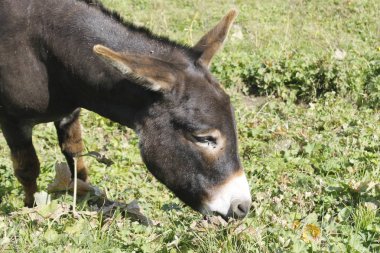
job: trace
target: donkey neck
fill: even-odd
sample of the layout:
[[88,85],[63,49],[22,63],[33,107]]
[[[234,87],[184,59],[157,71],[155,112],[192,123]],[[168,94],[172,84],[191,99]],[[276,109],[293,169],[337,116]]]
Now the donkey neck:
[[96,6],[91,6],[82,1],[74,0],[56,1],[48,0],[46,5],[40,3],[40,10],[51,14],[47,16],[42,15],[42,27],[46,32],[41,34],[48,51],[61,63],[72,78],[70,83],[65,84],[67,93],[74,95],[79,106],[98,113],[110,119],[134,128],[137,121],[146,115],[150,106],[159,100],[160,95],[147,90],[129,81],[116,70],[102,62],[92,51],[94,45],[103,44],[117,51],[154,57],[167,61],[175,62],[179,56],[181,61],[189,61],[192,53],[190,49],[164,38],[156,36],[145,29],[136,27],[130,24],[124,23],[105,12]]
[[[66,0],[58,2],[54,0],[46,0],[47,4],[36,0],[40,13],[45,32],[45,38],[49,39],[60,40],[68,46],[71,44],[77,45],[73,49],[80,50],[79,46],[85,44],[85,48],[92,48],[91,44],[105,44],[116,51],[124,51],[130,53],[149,55],[164,60],[172,60],[171,56],[174,51],[179,52],[186,57],[190,57],[194,53],[189,47],[179,44],[164,37],[155,35],[147,29],[143,27],[138,27],[130,23],[125,21],[118,15],[105,9],[101,4],[93,0]],[[66,47],[64,52],[69,53],[65,50],[72,48]]]

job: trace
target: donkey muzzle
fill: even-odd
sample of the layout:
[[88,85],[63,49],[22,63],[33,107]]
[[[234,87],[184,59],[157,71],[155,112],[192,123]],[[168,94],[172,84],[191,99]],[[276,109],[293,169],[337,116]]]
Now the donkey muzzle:
[[227,219],[230,218],[243,219],[248,213],[252,202],[251,198],[249,186],[245,175],[242,170],[237,173],[233,175],[229,178],[222,184],[215,188],[212,195],[208,200],[204,202],[204,207],[207,212],[212,213],[217,213]]

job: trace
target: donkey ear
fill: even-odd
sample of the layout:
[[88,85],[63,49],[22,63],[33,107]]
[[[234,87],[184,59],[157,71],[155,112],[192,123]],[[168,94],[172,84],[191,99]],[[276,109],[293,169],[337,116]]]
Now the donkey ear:
[[173,73],[175,70],[174,64],[170,63],[151,57],[143,55],[127,54],[116,52],[111,49],[101,45],[95,45],[92,50],[107,63],[114,67],[123,74],[133,77],[141,81],[136,83],[138,83],[153,91],[166,90],[171,90],[175,83],[176,79]]
[[192,49],[201,53],[199,60],[200,61],[207,66],[209,66],[212,59],[216,52],[222,47],[225,40],[231,27],[233,22],[237,15],[237,11],[233,9],[228,12],[228,13],[218,24],[205,35],[201,38],[199,42]]

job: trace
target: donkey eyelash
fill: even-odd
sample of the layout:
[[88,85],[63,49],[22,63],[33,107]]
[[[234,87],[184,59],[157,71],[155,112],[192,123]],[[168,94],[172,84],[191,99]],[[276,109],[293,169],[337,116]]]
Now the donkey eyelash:
[[216,144],[216,139],[214,137],[210,136],[201,136],[193,135],[193,137],[197,142],[204,143],[209,143]]
[[206,148],[210,148],[215,149],[217,146],[217,142],[216,138],[215,138],[211,136],[202,136],[192,135],[193,139],[194,141],[195,139],[195,144],[202,147]]

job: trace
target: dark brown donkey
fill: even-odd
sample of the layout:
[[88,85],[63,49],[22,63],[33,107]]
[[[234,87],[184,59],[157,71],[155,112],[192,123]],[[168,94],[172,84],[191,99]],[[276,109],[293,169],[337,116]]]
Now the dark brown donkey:
[[[208,67],[213,56],[221,47],[236,15],[236,11],[231,11],[193,47],[187,47],[155,35],[147,30],[125,22],[117,15],[107,10],[98,2],[89,0],[0,0],[0,122],[3,133],[10,148],[15,174],[25,190],[25,204],[32,207],[37,186],[36,180],[39,174],[39,163],[32,141],[32,127],[40,123],[54,121],[57,130],[60,146],[72,170],[73,156],[83,151],[79,119],[79,108],[85,108],[135,130],[139,136],[141,155],[148,169],[183,201],[194,209],[204,213],[216,212],[224,216],[242,218],[247,214],[251,203],[249,187],[237,153],[237,139],[233,111],[228,95],[222,90],[218,82],[210,73]],[[81,157],[78,162],[78,177],[86,181],[87,171]]]

